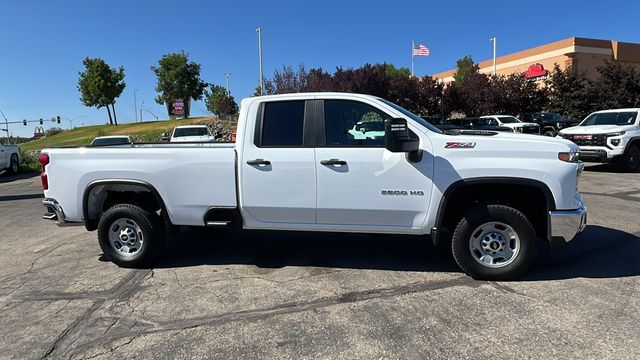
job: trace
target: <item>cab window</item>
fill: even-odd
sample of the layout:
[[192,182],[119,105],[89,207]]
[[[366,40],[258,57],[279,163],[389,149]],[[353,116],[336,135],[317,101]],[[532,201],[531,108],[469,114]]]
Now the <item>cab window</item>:
[[392,116],[390,116],[374,107],[364,103],[356,101],[344,100],[324,100],[326,146],[374,146],[372,147],[384,146],[384,121]]

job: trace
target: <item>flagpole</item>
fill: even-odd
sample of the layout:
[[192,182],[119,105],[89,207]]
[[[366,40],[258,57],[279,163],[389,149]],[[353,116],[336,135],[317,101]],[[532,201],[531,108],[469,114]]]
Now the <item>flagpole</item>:
[[411,54],[411,77],[414,77],[414,51],[415,45],[413,40],[412,39]]

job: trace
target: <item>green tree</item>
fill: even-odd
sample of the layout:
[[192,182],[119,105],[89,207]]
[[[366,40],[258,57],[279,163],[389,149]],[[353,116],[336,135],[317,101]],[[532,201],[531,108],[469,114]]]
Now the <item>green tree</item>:
[[109,115],[109,123],[117,125],[117,120],[115,108],[116,99],[120,96],[126,86],[124,79],[125,76],[123,67],[117,68],[112,68],[103,60],[99,58],[84,58],[83,63],[85,69],[79,73],[79,78],[77,87],[81,94],[80,99],[85,106],[99,108],[106,107]]
[[238,106],[233,97],[229,94],[225,88],[219,85],[213,84],[209,84],[209,90],[205,90],[205,103],[208,110],[213,113],[218,115],[222,115],[235,114],[238,110]]
[[632,66],[610,61],[605,61],[604,64],[598,67],[599,78],[592,83],[593,87],[592,91],[594,103],[597,105],[598,109],[627,108],[636,107],[640,105],[640,75],[636,69]]
[[207,84],[201,80],[200,75],[201,65],[189,60],[187,54],[182,52],[180,53],[172,53],[164,55],[159,61],[159,67],[152,66],[151,69],[156,75],[157,79],[156,92],[159,94],[155,100],[158,104],[166,104],[169,110],[169,104],[180,99],[184,100],[185,112],[185,117],[188,118],[190,113],[190,99],[198,100],[202,99]]
[[467,76],[473,74],[477,74],[479,69],[479,65],[475,64],[471,56],[467,55],[456,62],[456,70],[453,76],[455,84],[461,84]]
[[562,70],[556,64],[545,84],[549,101],[548,106],[549,111],[560,113],[567,118],[572,119],[582,119],[597,107],[593,100],[593,87],[591,82],[587,77],[585,72],[579,71],[573,67]]

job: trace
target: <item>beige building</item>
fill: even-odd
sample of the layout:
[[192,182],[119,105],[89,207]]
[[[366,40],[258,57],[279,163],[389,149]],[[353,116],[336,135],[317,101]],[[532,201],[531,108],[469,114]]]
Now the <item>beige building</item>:
[[[496,58],[496,74],[501,75],[507,75],[515,73],[522,73],[529,78],[539,81],[544,79],[557,63],[563,70],[571,66],[575,67],[580,71],[586,71],[589,77],[593,78],[597,76],[597,66],[601,65],[605,60],[615,61],[636,66],[640,71],[640,44],[620,42],[611,40],[604,40],[573,37],[529,49]],[[489,74],[493,73],[493,60],[489,59],[479,63],[479,72]],[[448,83],[453,81],[455,69],[433,75],[433,77]]]

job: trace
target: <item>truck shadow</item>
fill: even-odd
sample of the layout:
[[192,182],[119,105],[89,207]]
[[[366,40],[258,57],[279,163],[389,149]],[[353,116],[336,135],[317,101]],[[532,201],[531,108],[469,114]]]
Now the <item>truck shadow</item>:
[[[172,238],[155,267],[160,268],[186,267],[202,265],[225,265],[248,264],[263,268],[280,268],[288,266],[311,266],[318,267],[404,271],[460,272],[448,250],[434,248],[427,237],[413,236],[321,233],[274,231],[242,231],[227,229],[185,229]],[[536,263],[520,281],[560,280],[580,277],[595,278],[610,278],[640,275],[640,237],[618,230],[597,226],[590,226],[570,243],[552,252],[541,245]]]
[[5,183],[12,182],[18,180],[31,178],[39,175],[39,173],[33,172],[20,173],[12,175],[11,175],[6,171],[2,172],[0,172],[0,183]]
[[592,278],[614,278],[640,275],[640,237],[623,231],[604,227],[590,225],[572,241],[564,246],[552,252],[541,250],[538,255],[538,259],[532,268],[521,280],[555,280],[581,277]]

